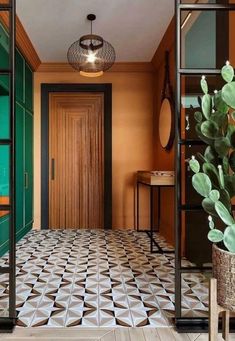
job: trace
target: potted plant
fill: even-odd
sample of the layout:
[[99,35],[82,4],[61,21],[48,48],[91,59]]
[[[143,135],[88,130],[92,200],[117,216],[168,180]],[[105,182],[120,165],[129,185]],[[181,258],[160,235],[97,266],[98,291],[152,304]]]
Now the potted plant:
[[218,293],[218,303],[234,312],[235,310],[235,221],[232,209],[232,200],[235,196],[235,92],[234,68],[227,62],[220,72],[225,83],[221,90],[215,90],[213,95],[208,94],[208,84],[204,75],[201,80],[201,87],[204,94],[200,101],[200,106],[201,110],[194,113],[196,124],[196,131],[199,138],[207,144],[204,155],[198,153],[197,160],[194,155],[189,162],[191,170],[195,173],[192,178],[192,184],[195,190],[203,197],[202,204],[203,209],[210,215],[208,216],[209,228],[208,239],[213,243],[212,252],[213,276],[217,279]]

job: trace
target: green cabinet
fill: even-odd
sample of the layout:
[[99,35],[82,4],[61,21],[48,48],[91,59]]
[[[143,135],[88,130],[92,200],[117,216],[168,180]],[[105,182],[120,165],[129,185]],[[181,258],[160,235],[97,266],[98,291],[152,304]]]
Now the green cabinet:
[[24,224],[24,209],[23,205],[24,201],[24,145],[24,136],[25,132],[24,123],[24,109],[18,104],[16,104],[16,231],[19,232],[23,228]]
[[[18,49],[16,52],[16,99],[15,120],[16,160],[15,158],[16,184],[16,241],[21,238],[32,228],[33,218],[33,73]],[[0,78],[0,139],[5,139],[9,138],[10,117],[9,112],[9,77],[1,75]],[[0,203],[6,203],[9,198],[9,165],[10,151],[8,146],[0,146]],[[4,254],[8,250],[9,242],[9,214],[6,212],[0,212],[0,256]],[[5,30],[0,26],[0,68],[8,68],[8,37]]]
[[23,57],[17,49],[16,54],[16,94],[16,99],[19,103],[23,103],[25,102],[24,93],[24,74],[25,62]]
[[1,91],[0,94],[0,139],[8,139],[9,137],[10,132],[9,115],[10,106],[9,103],[9,96],[1,95]]
[[25,196],[24,200],[25,204],[25,226],[29,225],[27,224],[32,224],[33,218],[33,165],[32,161],[33,159],[33,117],[31,113],[26,110],[25,113]]
[[9,40],[8,35],[5,29],[0,25],[0,58],[1,68],[4,69],[8,69],[9,67]]
[[[9,146],[1,145],[0,146],[0,202],[3,204],[8,204],[9,202],[9,193],[10,189],[9,176],[10,150]],[[9,216],[8,212],[0,212],[0,242],[1,240],[0,249],[0,256],[8,250],[9,242],[8,243],[9,237]]]
[[9,219],[10,219],[9,215],[5,215],[1,217],[0,218],[0,239],[1,243],[0,248],[0,256],[1,256],[6,252],[9,250],[9,228],[10,224]]
[[33,75],[31,70],[29,66],[25,63],[25,105],[28,110],[32,111],[33,107]]
[[9,181],[9,176],[10,156],[10,150],[9,146],[5,145],[0,145],[0,196],[1,200],[4,204],[7,203],[8,203],[9,191],[10,184]]

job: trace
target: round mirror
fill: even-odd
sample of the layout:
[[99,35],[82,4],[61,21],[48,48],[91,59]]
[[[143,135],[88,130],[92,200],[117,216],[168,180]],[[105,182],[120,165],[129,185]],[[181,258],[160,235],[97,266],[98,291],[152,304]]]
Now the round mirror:
[[162,147],[168,150],[170,149],[173,143],[174,137],[174,133],[173,114],[171,101],[169,98],[165,97],[162,102],[159,117],[159,136],[160,142]]

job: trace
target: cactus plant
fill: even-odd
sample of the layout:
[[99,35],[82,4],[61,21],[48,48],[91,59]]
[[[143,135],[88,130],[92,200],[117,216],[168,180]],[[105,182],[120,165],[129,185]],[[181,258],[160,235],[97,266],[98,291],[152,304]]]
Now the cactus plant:
[[[235,253],[235,221],[231,207],[232,200],[235,196],[235,104],[235,90],[234,69],[228,61],[221,71],[221,74],[225,84],[220,91],[215,90],[213,95],[210,95],[205,75],[200,82],[203,95],[199,102],[202,111],[196,111],[194,115],[196,123],[196,132],[199,138],[208,145],[203,155],[198,153],[198,161],[193,155],[189,163],[190,167],[194,174],[192,178],[192,184],[195,190],[203,197],[202,204],[203,209],[209,214],[209,228],[208,239],[214,243],[223,242],[228,251]],[[215,226],[218,219],[225,225],[223,231]]]

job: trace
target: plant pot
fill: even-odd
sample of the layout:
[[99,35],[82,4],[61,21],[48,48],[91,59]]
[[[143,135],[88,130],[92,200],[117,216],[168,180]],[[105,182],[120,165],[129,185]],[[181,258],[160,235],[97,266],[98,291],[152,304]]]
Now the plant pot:
[[213,244],[212,252],[213,272],[213,277],[217,279],[217,299],[218,303],[223,307],[228,309],[231,311],[235,312],[235,254],[224,250]]

